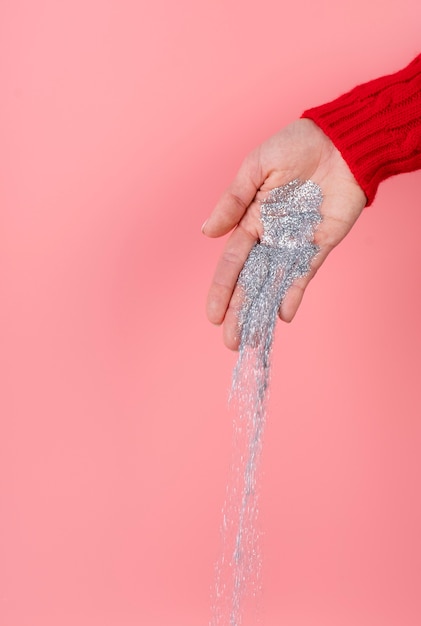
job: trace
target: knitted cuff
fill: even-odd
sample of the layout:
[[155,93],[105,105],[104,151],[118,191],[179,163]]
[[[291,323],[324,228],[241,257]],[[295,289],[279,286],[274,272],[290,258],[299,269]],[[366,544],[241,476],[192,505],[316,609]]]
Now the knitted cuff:
[[395,174],[421,169],[421,54],[410,65],[395,74],[382,77],[356,87],[350,92],[327,104],[307,110],[300,116],[313,120],[332,141],[341,153],[360,186],[367,196],[367,206],[371,204],[381,181]]

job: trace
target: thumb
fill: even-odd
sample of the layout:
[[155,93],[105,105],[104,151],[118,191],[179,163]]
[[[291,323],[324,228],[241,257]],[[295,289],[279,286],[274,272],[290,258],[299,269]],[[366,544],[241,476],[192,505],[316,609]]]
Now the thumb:
[[260,159],[260,148],[257,148],[246,157],[233,181],[220,198],[215,208],[208,219],[201,228],[204,235],[211,237],[218,237],[227,233],[238,224],[241,219],[254,198],[263,181],[262,169]]

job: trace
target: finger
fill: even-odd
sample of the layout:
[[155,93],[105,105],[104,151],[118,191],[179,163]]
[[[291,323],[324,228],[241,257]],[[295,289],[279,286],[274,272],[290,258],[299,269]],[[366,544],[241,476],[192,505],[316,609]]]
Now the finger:
[[243,301],[243,290],[238,285],[234,290],[234,291],[225,314],[223,329],[223,336],[224,344],[230,349],[235,351],[239,349],[240,341],[240,333],[239,316]]
[[235,226],[237,225],[253,200],[257,191],[263,182],[263,177],[260,165],[260,150],[258,147],[244,160],[235,178],[231,184],[222,195],[209,218],[202,227],[202,231],[206,236],[213,237],[218,237],[227,233]]
[[305,290],[310,280],[309,278],[305,284],[299,284],[295,283],[291,286],[286,294],[279,310],[279,316],[281,320],[288,323],[292,321],[295,316],[303,298]]
[[318,270],[332,249],[332,247],[326,246],[319,251],[314,259],[309,273],[302,277],[294,281],[288,290],[281,304],[279,311],[279,317],[286,322],[291,322],[296,314],[303,298],[305,291],[309,284],[316,274]]
[[230,303],[239,274],[246,260],[249,253],[257,239],[257,237],[244,229],[240,224],[234,231],[228,240],[223,253],[218,263],[208,295],[207,306],[207,314],[209,321],[215,324],[221,324],[224,320],[226,312]]
[[[279,317],[286,322],[291,322],[296,314],[303,298],[306,288],[328,255],[332,250],[347,234],[360,213],[364,204],[363,199],[359,198],[351,213],[349,205],[343,206],[343,202],[331,202],[330,198],[326,198],[323,207],[323,220],[317,229],[315,235],[315,242],[320,248],[320,249],[313,261],[309,274],[295,281],[286,294],[279,310]],[[342,216],[347,215],[346,219]]]

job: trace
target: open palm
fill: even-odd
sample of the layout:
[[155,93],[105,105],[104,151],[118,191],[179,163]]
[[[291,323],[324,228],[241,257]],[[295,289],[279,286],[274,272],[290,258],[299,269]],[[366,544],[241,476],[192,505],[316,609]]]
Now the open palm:
[[323,219],[315,234],[315,241],[320,250],[313,261],[311,272],[306,276],[295,281],[283,300],[279,314],[284,321],[292,320],[301,302],[305,288],[332,249],[339,243],[352,227],[366,203],[366,196],[356,181],[348,166],[329,138],[309,119],[300,119],[281,130],[248,155],[241,166],[235,179],[223,194],[203,228],[204,234],[210,237],[219,237],[234,229],[227,241],[224,251],[218,263],[208,295],[207,312],[209,320],[216,324],[224,323],[224,341],[227,347],[236,350],[239,345],[238,313],[242,297],[236,286],[238,276],[251,249],[262,234],[262,224],[260,218],[260,205],[270,190],[283,185],[297,178],[303,180],[311,179],[321,187],[323,194],[321,212]]

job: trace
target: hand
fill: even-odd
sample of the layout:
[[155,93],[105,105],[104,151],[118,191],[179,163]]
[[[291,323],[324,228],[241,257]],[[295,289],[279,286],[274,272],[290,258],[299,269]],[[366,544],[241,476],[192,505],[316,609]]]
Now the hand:
[[251,249],[262,234],[262,226],[260,218],[260,202],[265,199],[270,190],[297,178],[304,180],[310,179],[321,187],[324,199],[321,208],[323,220],[316,230],[315,243],[321,248],[314,260],[309,274],[293,283],[283,301],[279,313],[280,318],[287,322],[292,320],[301,302],[305,288],[332,249],[339,243],[352,227],[366,203],[366,197],[341,155],[330,140],[315,123],[307,119],[300,119],[281,130],[248,155],[241,166],[236,177],[220,199],[211,215],[203,227],[203,233],[210,237],[218,237],[226,234],[235,227],[226,244],[223,254],[219,260],[209,292],[207,304],[208,319],[215,324],[223,324],[224,341],[227,347],[234,350],[238,349],[239,343],[238,313],[241,303],[241,296],[236,284],[238,276]]

